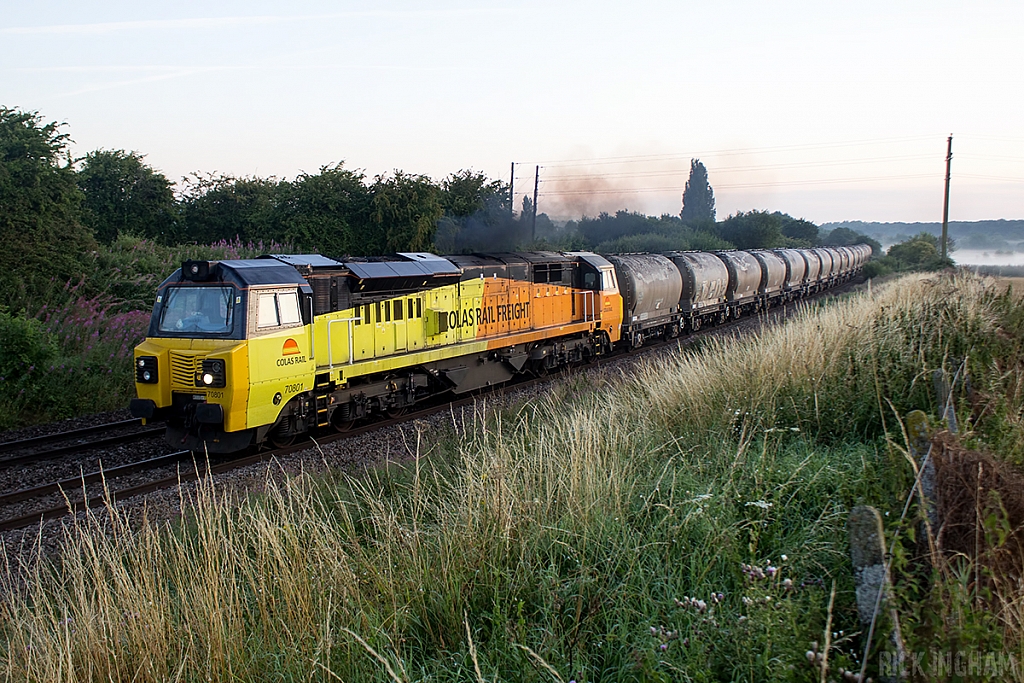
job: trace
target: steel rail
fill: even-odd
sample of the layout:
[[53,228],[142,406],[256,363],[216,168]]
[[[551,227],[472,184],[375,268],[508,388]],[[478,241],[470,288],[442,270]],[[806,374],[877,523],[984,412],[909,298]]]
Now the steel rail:
[[[60,445],[42,450],[33,450],[8,457],[0,458],[0,467],[6,467],[30,461],[48,459],[71,453],[114,445],[154,437],[165,433],[165,427],[152,427],[130,433],[88,441],[76,441],[75,443]],[[30,449],[32,446],[25,446],[17,450]],[[137,420],[133,421],[138,424]]]
[[137,426],[141,424],[139,419],[132,419],[122,421],[98,425],[72,430],[12,441],[0,442],[0,453],[21,450],[47,444],[85,436],[105,431],[133,426]]

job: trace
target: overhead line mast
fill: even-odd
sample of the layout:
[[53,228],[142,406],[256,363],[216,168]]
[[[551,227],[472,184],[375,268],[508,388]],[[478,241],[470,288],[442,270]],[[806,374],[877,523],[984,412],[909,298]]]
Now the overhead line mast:
[[941,244],[941,255],[942,259],[947,259],[947,253],[948,217],[951,166],[952,152],[952,133],[948,138],[948,142],[946,164],[945,188]]
[[535,181],[533,197],[532,235],[532,241],[536,243],[536,230],[537,210],[537,206],[539,182],[539,165],[537,165],[535,169]]

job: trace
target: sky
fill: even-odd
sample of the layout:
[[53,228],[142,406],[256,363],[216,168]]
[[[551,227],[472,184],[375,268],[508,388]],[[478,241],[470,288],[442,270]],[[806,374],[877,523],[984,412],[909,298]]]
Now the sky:
[[742,210],[776,210],[813,221],[941,221],[947,137],[953,135],[950,220],[1024,219],[1024,2],[867,1],[854,3],[734,1],[700,2],[467,2],[192,2],[168,3],[0,0],[0,105],[39,113],[44,120],[66,122],[77,156],[99,148],[136,151],[174,182],[193,172],[289,178],[340,162],[371,177],[400,170],[438,179],[467,168],[507,181],[514,161],[517,207],[539,172],[539,209],[557,219],[625,209],[651,214],[678,213],[692,157],[707,166],[720,218]]

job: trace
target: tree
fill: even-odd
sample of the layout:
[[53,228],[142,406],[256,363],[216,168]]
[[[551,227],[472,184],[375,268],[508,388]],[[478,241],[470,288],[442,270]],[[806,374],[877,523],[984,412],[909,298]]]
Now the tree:
[[491,180],[483,173],[466,169],[449,175],[442,182],[442,205],[447,216],[462,217],[471,216],[492,207],[500,211],[509,212],[508,197],[508,185],[498,180]]
[[882,255],[882,249],[881,245],[878,241],[863,234],[844,227],[838,227],[823,236],[821,243],[826,246],[847,246],[861,243],[870,245],[874,255]]
[[24,307],[43,296],[48,288],[84,277],[86,256],[96,246],[90,231],[78,220],[82,194],[75,183],[75,174],[67,154],[68,134],[60,132],[61,124],[54,122],[43,125],[38,113],[0,107],[0,274],[0,300],[15,309]]
[[281,189],[281,200],[278,205],[279,221],[283,232],[279,238],[301,250],[316,252],[335,257],[354,254],[363,255],[372,236],[367,232],[370,228],[371,194],[364,182],[365,176],[361,173],[343,168],[343,162],[322,167],[317,175],[301,174],[290,185],[284,184]]
[[172,234],[176,213],[176,205],[171,181],[143,162],[144,157],[136,152],[98,150],[81,159],[82,165],[77,175],[77,183],[84,195],[82,210],[82,222],[92,230],[97,240],[106,244],[113,242],[120,233],[132,233],[165,241]]
[[783,246],[785,241],[781,232],[782,221],[781,214],[764,211],[751,211],[746,213],[738,212],[717,225],[718,236],[740,249],[773,248]]
[[689,178],[685,186],[682,197],[683,206],[679,217],[685,222],[689,223],[697,221],[714,221],[716,212],[713,189],[709,183],[706,167],[698,159],[692,159]]
[[381,254],[388,252],[415,251],[428,251],[433,243],[436,227],[444,212],[441,201],[441,189],[429,178],[422,175],[412,175],[397,170],[392,177],[377,176],[370,189],[371,199],[370,221],[372,228],[368,236],[367,253]]
[[903,242],[891,246],[887,253],[887,259],[894,264],[898,270],[936,270],[953,265],[950,258],[942,259],[940,252],[940,238],[929,233],[922,232]]
[[781,231],[782,235],[793,240],[799,241],[799,246],[806,247],[818,246],[819,242],[819,229],[817,225],[803,219],[795,219],[786,214],[779,214],[781,221]]
[[[519,221],[512,218],[510,210],[509,187],[505,182],[489,180],[485,174],[467,169],[447,176],[441,183],[441,199],[445,214],[439,223],[435,235],[434,246],[441,253],[484,251],[510,251],[522,246],[529,238],[529,223],[532,219],[532,208],[522,214]],[[542,213],[538,218],[538,234],[543,228],[542,220],[546,218]]]
[[245,177],[237,178],[231,176],[193,173],[183,181],[182,204],[183,219],[169,238],[168,243],[194,242],[204,244],[237,238],[247,241],[282,239],[278,208],[282,199],[281,195],[288,190],[288,183],[272,178]]

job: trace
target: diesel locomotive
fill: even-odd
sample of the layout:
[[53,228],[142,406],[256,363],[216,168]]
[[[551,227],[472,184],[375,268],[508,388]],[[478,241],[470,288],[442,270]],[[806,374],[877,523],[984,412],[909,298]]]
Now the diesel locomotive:
[[320,255],[276,255],[247,260],[187,261],[159,286],[147,337],[134,351],[137,398],[131,401],[131,414],[144,420],[165,420],[170,443],[209,453],[233,452],[265,443],[284,447],[300,435],[323,428],[345,431],[373,415],[398,416],[423,399],[445,393],[460,394],[505,382],[522,373],[540,374],[607,354],[617,346],[639,347],[651,338],[665,338],[820,291],[852,277],[871,256],[870,246],[859,245],[837,248],[601,255],[588,252],[539,252],[438,256],[427,253],[402,253],[390,258],[334,260]]

